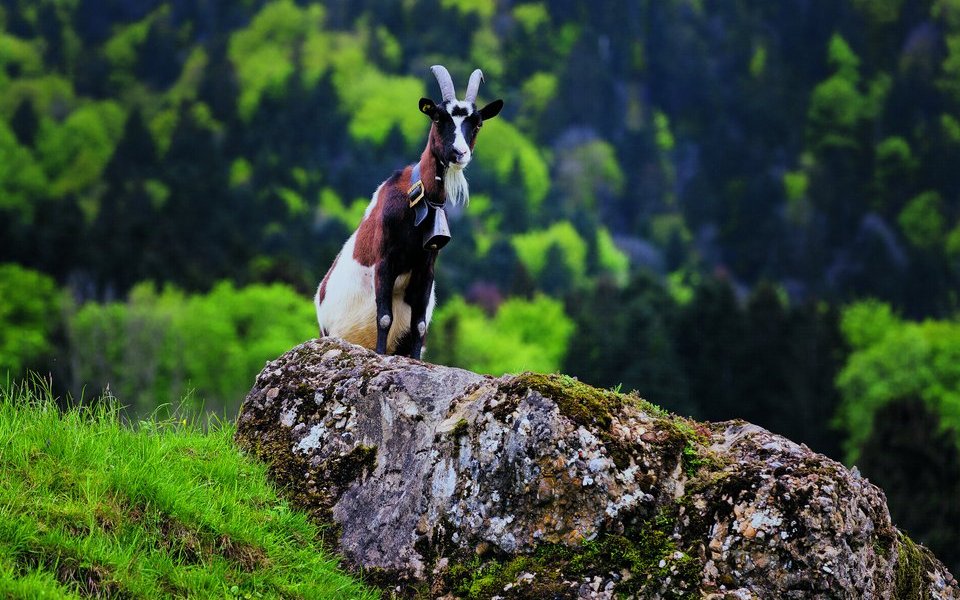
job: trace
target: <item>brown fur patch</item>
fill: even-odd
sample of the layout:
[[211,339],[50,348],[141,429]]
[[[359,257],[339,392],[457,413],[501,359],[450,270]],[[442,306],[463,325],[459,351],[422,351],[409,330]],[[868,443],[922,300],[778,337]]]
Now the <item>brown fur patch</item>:
[[319,286],[317,294],[317,302],[318,304],[322,303],[325,298],[326,288],[329,280],[333,271],[336,266],[340,256],[338,253],[330,267],[324,277]]
[[368,217],[363,220],[358,229],[354,247],[353,258],[362,265],[368,267],[372,266],[378,261],[382,254],[384,228],[383,219],[384,206],[388,199],[389,186],[385,184],[378,190],[378,196],[376,205]]
[[441,145],[437,137],[436,128],[432,125],[430,133],[430,142],[424,150],[420,158],[421,176],[421,180],[424,185],[426,193],[430,195],[435,195],[439,187],[436,179],[436,165],[431,150],[431,144]]
[[[363,220],[358,228],[352,257],[360,264],[367,267],[373,266],[382,258],[385,245],[385,219],[402,218],[402,211],[407,209],[407,191],[411,183],[412,167],[405,167],[400,176],[384,183],[379,189],[377,203],[369,216]],[[436,127],[432,126],[430,132],[430,141],[420,157],[420,177],[427,194],[436,197],[442,197],[443,189],[436,180],[436,164],[431,151],[431,144],[440,144]]]

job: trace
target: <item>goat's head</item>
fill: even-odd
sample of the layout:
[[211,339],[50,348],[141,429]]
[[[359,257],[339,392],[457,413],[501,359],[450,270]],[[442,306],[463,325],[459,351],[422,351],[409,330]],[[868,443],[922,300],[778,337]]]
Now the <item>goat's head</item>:
[[470,162],[476,139],[483,122],[496,116],[503,107],[503,101],[498,99],[478,110],[475,103],[479,86],[483,79],[482,73],[478,68],[471,74],[464,100],[457,100],[453,83],[450,74],[444,66],[436,65],[431,68],[441,88],[442,100],[439,105],[429,98],[420,98],[419,109],[433,121],[429,142],[433,155],[444,164],[455,170],[463,169]]

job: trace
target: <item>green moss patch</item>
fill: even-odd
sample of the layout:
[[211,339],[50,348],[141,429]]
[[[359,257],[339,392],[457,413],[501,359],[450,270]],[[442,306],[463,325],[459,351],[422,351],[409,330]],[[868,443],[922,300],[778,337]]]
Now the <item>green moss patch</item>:
[[[447,584],[456,597],[474,600],[488,599],[494,596],[501,596],[505,598],[529,597],[560,598],[571,597],[569,584],[564,584],[561,570],[550,566],[551,552],[545,548],[535,555],[515,557],[506,561],[490,560],[485,561],[476,556],[470,561],[456,563],[451,567],[446,575]],[[532,573],[535,577],[528,583],[517,585],[517,579],[525,573]]]
[[468,432],[469,424],[466,419],[460,419],[455,425],[451,431],[450,436],[455,439],[460,437],[464,435]]
[[587,426],[598,426],[605,429],[611,427],[612,413],[623,407],[624,403],[629,402],[653,416],[666,417],[669,413],[633,394],[627,395],[615,391],[596,388],[567,375],[559,374],[546,374],[528,372],[515,376],[507,386],[508,392],[511,388],[521,392],[526,389],[531,389],[556,402],[561,413],[580,425]]
[[929,550],[916,544],[905,534],[898,532],[899,544],[895,574],[895,581],[894,600],[923,600],[930,597],[926,575],[928,571],[934,571],[933,558]]
[[704,447],[709,441],[708,432],[702,425],[676,416],[671,422],[673,428],[679,441],[682,442],[681,457],[684,472],[689,478],[693,478],[704,467],[714,470],[719,469],[722,465],[721,461],[713,454],[706,451]]
[[593,387],[567,375],[531,373],[527,372],[515,377],[505,385],[505,392],[521,397],[530,389],[556,403],[561,414],[575,422],[594,431],[603,442],[611,458],[619,469],[626,468],[630,463],[631,442],[611,436],[611,427],[614,414],[622,410],[625,405],[632,405],[652,417],[656,432],[651,432],[650,441],[661,446],[664,458],[675,454],[683,463],[685,473],[691,478],[701,466],[717,464],[715,460],[702,449],[708,438],[708,432],[702,425],[674,415],[632,393],[628,394]]
[[358,445],[347,454],[330,460],[324,469],[329,475],[330,482],[336,485],[342,491],[354,481],[362,476],[366,472],[372,472],[376,467],[377,447],[373,446]]
[[604,533],[575,547],[552,544],[541,545],[533,554],[502,558],[482,558],[478,556],[454,562],[445,575],[445,589],[460,597],[475,600],[483,600],[498,596],[505,598],[576,598],[580,582],[592,580],[596,576],[608,581],[612,572],[619,576],[613,591],[619,597],[640,594],[645,591],[659,590],[663,598],[683,599],[696,597],[703,564],[693,555],[678,548],[673,537],[675,520],[664,512],[632,526],[621,534]]

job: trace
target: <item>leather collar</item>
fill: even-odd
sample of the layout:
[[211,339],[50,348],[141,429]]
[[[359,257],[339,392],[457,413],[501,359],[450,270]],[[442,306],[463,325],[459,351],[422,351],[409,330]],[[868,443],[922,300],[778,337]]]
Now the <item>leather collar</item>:
[[420,164],[418,161],[413,167],[410,178],[411,184],[407,191],[409,206],[414,209],[415,215],[414,225],[419,226],[427,217],[429,213],[428,204],[430,208],[443,210],[445,206],[445,198],[438,202],[426,196],[425,187],[421,178],[421,173]]
[[423,248],[432,251],[438,251],[449,242],[451,236],[445,212],[445,198],[438,202],[426,197],[424,185],[421,178],[419,161],[414,166],[411,172],[411,184],[407,192],[409,205],[414,211],[414,226],[418,227],[432,215],[429,226],[423,232]]

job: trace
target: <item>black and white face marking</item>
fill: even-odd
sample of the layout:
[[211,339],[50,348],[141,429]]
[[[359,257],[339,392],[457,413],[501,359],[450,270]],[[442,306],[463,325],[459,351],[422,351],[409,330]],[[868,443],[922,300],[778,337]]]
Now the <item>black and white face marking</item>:
[[443,180],[445,196],[454,202],[466,203],[469,196],[468,186],[462,170],[470,163],[477,135],[484,121],[493,118],[498,115],[503,106],[502,100],[496,100],[478,110],[473,102],[455,100],[447,100],[438,105],[428,98],[420,98],[420,111],[429,116],[434,123],[434,129],[430,141],[432,153],[448,168]]
[[435,148],[434,152],[444,164],[458,171],[467,166],[472,158],[472,153],[478,131],[482,123],[483,118],[473,103],[457,100],[446,101],[438,105],[425,98],[420,102],[420,110],[433,120],[440,148]]
[[452,167],[461,169],[467,166],[472,158],[472,151],[481,120],[473,104],[458,100],[445,102],[441,105],[442,109],[440,120],[438,124],[438,131],[443,139],[447,163]]

